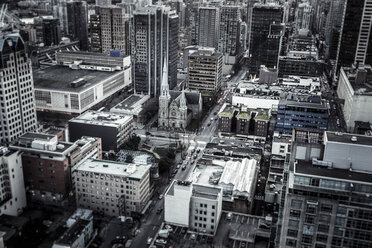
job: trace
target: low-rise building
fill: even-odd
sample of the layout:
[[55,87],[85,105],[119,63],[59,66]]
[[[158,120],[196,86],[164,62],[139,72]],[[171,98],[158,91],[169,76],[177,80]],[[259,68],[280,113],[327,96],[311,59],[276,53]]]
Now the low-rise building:
[[178,181],[173,181],[164,196],[164,218],[166,223],[188,227],[192,231],[210,234],[214,235],[217,229],[222,211],[222,188],[218,187],[196,184],[191,184],[190,182]]
[[87,136],[100,137],[102,140],[102,149],[105,151],[114,150],[118,150],[121,145],[132,135],[134,124],[133,116],[129,115],[107,112],[91,111],[87,111],[81,115],[69,121],[69,132],[71,141],[75,141],[81,138],[81,136]]
[[46,204],[61,205],[70,192],[71,188],[71,168],[76,164],[90,157],[97,158],[101,158],[101,140],[98,138],[82,137],[74,143],[59,141],[57,136],[53,135],[38,133],[24,133],[14,144],[10,146],[11,150],[22,152],[22,164],[25,184],[27,191],[27,196],[30,201],[40,202]]
[[83,162],[76,166],[73,172],[73,181],[76,192],[76,202],[78,207],[85,208],[110,216],[125,216],[139,214],[147,204],[150,199],[150,171],[151,165],[145,164],[138,165],[134,164],[116,162],[101,160],[90,159]]
[[372,67],[369,65],[366,65],[357,67],[356,66],[348,67],[344,67],[340,69],[340,73],[339,78],[337,92],[339,98],[344,99],[344,103],[342,104],[343,116],[344,116],[347,129],[350,132],[354,130],[355,122],[357,121],[372,122],[372,109],[369,107],[372,106],[372,90],[370,85],[372,81]]
[[[55,65],[42,69],[33,71],[34,81],[36,107],[38,111],[47,111],[79,114],[87,110],[96,104],[102,101],[128,86],[131,86],[131,71],[130,60],[126,59],[124,65],[124,69],[116,71],[116,67],[110,67],[98,65],[87,65],[83,64],[82,60],[70,64],[66,62],[70,68],[60,65]],[[85,69],[90,70],[88,75]]]
[[110,112],[123,114],[128,115],[132,115],[134,119],[134,121],[138,124],[143,123],[145,120],[146,115],[145,110],[146,112],[146,106],[150,105],[150,96],[146,95],[132,94],[127,98],[110,109]]
[[279,101],[278,110],[276,126],[276,131],[282,133],[292,133],[292,129],[296,127],[309,129],[316,130],[320,130],[325,131],[328,127],[329,109],[329,105],[326,100],[323,99],[319,96],[304,96],[288,94],[286,98]]
[[17,216],[21,214],[26,206],[26,196],[25,189],[22,166],[22,161],[21,152],[17,151],[11,151],[5,147],[0,147],[0,188],[0,216],[4,214],[8,215]]
[[87,246],[93,237],[94,232],[93,231],[93,223],[92,219],[91,221],[83,219],[78,219],[58,240],[54,242],[52,248],[70,248],[87,247]]

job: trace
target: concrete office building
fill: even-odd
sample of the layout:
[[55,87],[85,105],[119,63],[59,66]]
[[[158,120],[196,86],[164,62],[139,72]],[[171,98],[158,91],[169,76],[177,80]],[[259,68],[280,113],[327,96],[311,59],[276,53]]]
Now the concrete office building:
[[109,112],[87,111],[81,115],[69,121],[69,132],[71,141],[75,141],[81,138],[81,136],[85,136],[100,137],[102,140],[102,149],[105,151],[114,150],[118,150],[121,145],[132,135],[134,125],[133,116],[128,115]]
[[323,99],[319,96],[301,96],[289,94],[285,99],[280,100],[278,107],[277,119],[276,126],[275,130],[281,133],[292,133],[292,129],[296,127],[309,129],[314,130],[327,130],[328,125],[329,111],[329,107],[326,100]]
[[346,0],[331,0],[326,22],[325,35],[326,57],[327,58],[335,60],[336,59],[337,51],[337,47],[339,39],[341,26],[343,21],[343,17],[345,4]]
[[[83,58],[87,56],[88,58],[90,54],[85,54],[76,53],[77,56],[81,55],[83,59],[74,61],[58,56],[58,62],[64,65],[55,65],[47,68],[34,71],[35,91],[36,108],[40,111],[45,111],[80,114],[100,102],[111,96],[117,92],[131,85],[131,65],[130,56],[122,58],[123,64],[123,69],[115,63],[110,62],[104,66],[97,58],[97,63],[92,64],[91,60]],[[106,60],[105,55],[102,55],[102,59]],[[89,74],[83,70],[90,70]]]
[[295,16],[295,27],[298,33],[301,30],[310,30],[312,25],[312,19],[313,9],[309,2],[302,2],[300,3],[299,3],[296,9]]
[[136,94],[147,94],[153,97],[158,97],[163,73],[162,69],[165,61],[168,62],[168,79],[171,90],[177,85],[177,66],[179,18],[176,12],[165,6],[148,6],[135,10],[133,16],[133,30],[134,36],[132,39],[132,52],[134,67],[134,89]]
[[242,48],[240,40],[240,33],[241,15],[240,17],[241,9],[239,6],[225,5],[220,8],[219,38],[218,39],[218,51],[224,54],[224,64],[234,65],[242,52]]
[[76,191],[76,199],[78,207],[86,208],[110,216],[133,216],[137,213],[141,212],[150,199],[150,169],[151,165],[141,165],[122,163],[103,160],[97,160],[91,159],[79,164],[73,172],[73,180]]
[[95,9],[95,14],[90,16],[91,28],[92,45],[91,50],[94,52],[100,52],[105,54],[109,54],[111,50],[118,51],[124,51],[126,55],[130,55],[129,39],[130,35],[129,30],[129,21],[125,14],[125,9],[117,6],[108,6],[97,6]]
[[36,127],[36,117],[33,82],[33,76],[31,66],[31,62],[27,56],[23,40],[18,34],[11,34],[0,37],[0,82],[2,86],[0,99],[1,105],[0,129],[1,137],[1,143],[6,144],[13,141],[25,132],[33,131]]
[[215,234],[219,223],[222,211],[222,188],[198,184],[192,184],[189,182],[177,181],[173,181],[164,196],[164,218],[166,223],[187,227],[193,231],[202,233]]
[[220,12],[219,8],[211,7],[200,7],[198,10],[198,45],[204,47],[212,47],[217,48],[218,44],[219,31],[220,25]]
[[372,81],[372,68],[370,65],[360,66],[357,69],[355,66],[349,67],[342,67],[340,71],[338,83],[337,93],[339,98],[346,100],[342,105],[343,115],[345,119],[346,125],[348,131],[353,131],[355,126],[356,121],[372,122],[372,111],[371,107],[372,101],[372,89],[370,88],[370,84]]
[[340,68],[344,66],[349,67],[354,63],[367,64],[372,64],[372,36],[370,35],[371,31],[372,5],[372,0],[362,0],[358,1],[346,1],[343,18],[336,62],[337,71],[335,70],[337,76]]
[[199,92],[202,94],[204,106],[209,106],[216,97],[221,88],[222,72],[223,58],[222,54],[217,52],[214,48],[205,48],[203,47],[194,52],[189,54],[188,61],[189,68],[188,73],[188,88]]
[[88,50],[89,46],[88,41],[88,6],[86,2],[84,1],[76,1],[72,2],[68,2],[67,5],[67,13],[68,29],[68,33],[70,37],[74,40],[79,40],[81,50]]
[[22,164],[28,200],[44,204],[59,205],[63,205],[66,198],[70,192],[71,188],[71,180],[70,171],[73,166],[79,162],[91,157],[96,158],[101,158],[102,149],[101,148],[101,142],[99,138],[82,137],[74,143],[58,141],[58,137],[55,135],[36,133],[24,133],[14,144],[10,146],[11,150],[22,151]]
[[282,40],[282,36],[284,35],[284,25],[282,24],[283,14],[283,9],[280,5],[272,3],[266,4],[256,3],[253,8],[252,13],[252,19],[249,52],[250,61],[249,66],[251,74],[257,74],[261,65],[264,65],[269,68],[278,68],[278,59],[280,52]]
[[310,160],[291,159],[289,176],[287,185],[288,189],[283,210],[282,224],[279,247],[300,247],[304,246],[317,247],[368,247],[372,245],[370,224],[372,224],[369,217],[372,213],[370,195],[372,193],[371,170],[368,164],[372,150],[372,137],[342,133],[325,132],[324,139],[324,156]]
[[0,183],[0,216],[4,214],[13,216],[17,216],[21,214],[26,206],[26,196],[25,189],[22,166],[21,152],[17,151],[9,151],[9,149],[5,147],[0,147],[0,163]]
[[34,20],[34,24],[36,31],[36,35],[37,43],[42,43],[46,46],[54,46],[59,44],[61,40],[61,33],[59,19],[56,19],[48,17],[36,17]]

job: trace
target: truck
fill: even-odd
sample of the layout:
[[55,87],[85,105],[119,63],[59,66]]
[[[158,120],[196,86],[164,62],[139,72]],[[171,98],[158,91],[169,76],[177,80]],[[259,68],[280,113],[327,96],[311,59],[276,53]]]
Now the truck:
[[162,238],[166,238],[164,239],[168,238],[169,234],[169,230],[167,229],[162,229],[164,230],[160,230],[158,236]]

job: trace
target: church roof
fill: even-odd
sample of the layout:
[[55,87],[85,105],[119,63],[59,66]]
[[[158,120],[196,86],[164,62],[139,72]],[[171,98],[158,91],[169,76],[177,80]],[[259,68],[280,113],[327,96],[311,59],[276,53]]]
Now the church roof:
[[[185,95],[187,103],[188,104],[199,104],[200,94],[201,93],[193,92],[186,92],[185,90]],[[172,101],[179,97],[182,93],[182,91],[180,91],[170,90],[169,92],[171,97],[171,101]]]

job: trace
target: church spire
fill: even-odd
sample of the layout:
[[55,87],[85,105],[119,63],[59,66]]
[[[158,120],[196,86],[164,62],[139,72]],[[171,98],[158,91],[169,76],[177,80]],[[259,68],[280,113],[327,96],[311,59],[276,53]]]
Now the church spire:
[[161,96],[169,96],[169,92],[168,75],[168,64],[166,58],[164,60],[163,73],[161,87]]
[[186,99],[184,88],[183,89],[181,94],[180,103],[180,108],[187,108]]

